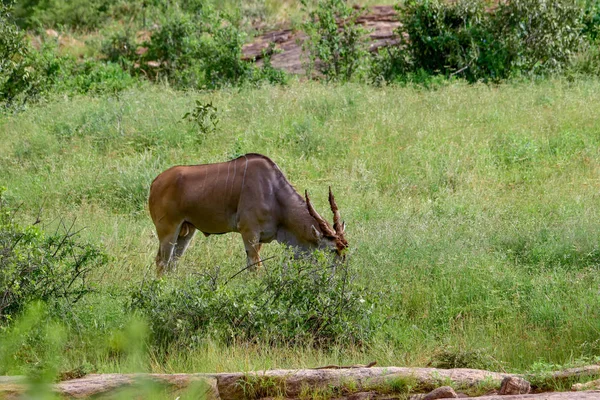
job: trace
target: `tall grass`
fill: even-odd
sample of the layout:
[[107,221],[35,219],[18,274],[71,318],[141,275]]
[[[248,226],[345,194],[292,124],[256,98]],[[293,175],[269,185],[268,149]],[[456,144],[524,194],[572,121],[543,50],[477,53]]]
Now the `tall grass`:
[[[58,217],[75,219],[83,237],[103,244],[112,258],[108,266],[93,277],[103,290],[83,302],[75,323],[91,337],[74,336],[63,363],[66,369],[84,359],[100,371],[121,371],[114,330],[125,324],[125,292],[152,274],[157,243],[145,203],[151,179],[168,166],[223,161],[247,152],[264,153],[273,159],[299,191],[309,188],[319,211],[327,216],[327,186],[332,185],[345,222],[351,249],[350,262],[359,269],[362,282],[381,294],[375,311],[386,320],[372,343],[361,349],[266,348],[253,344],[222,344],[209,340],[193,349],[175,348],[166,355],[149,352],[148,370],[174,372],[310,366],[378,360],[381,365],[427,365],[448,355],[477,354],[467,366],[522,371],[540,363],[559,364],[600,356],[600,276],[600,210],[598,200],[600,164],[599,81],[556,81],[489,86],[452,83],[433,90],[405,87],[334,86],[306,83],[287,86],[205,92],[178,92],[165,87],[142,87],[114,96],[58,98],[16,115],[0,117],[0,185],[8,187],[7,198],[23,203],[22,211],[35,217],[40,207],[46,221]],[[245,260],[241,237],[234,234],[196,238],[177,270],[165,279],[174,279],[219,268],[226,272],[241,269]],[[193,108],[196,98],[216,106],[220,120],[216,133],[202,134],[182,116]],[[280,251],[278,245],[265,245],[263,257]]]

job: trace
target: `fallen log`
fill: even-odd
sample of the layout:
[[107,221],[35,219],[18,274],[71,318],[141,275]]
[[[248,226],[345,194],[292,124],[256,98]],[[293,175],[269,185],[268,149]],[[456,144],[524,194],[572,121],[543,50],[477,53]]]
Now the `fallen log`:
[[[192,388],[209,400],[256,400],[269,397],[290,398],[302,398],[316,393],[325,394],[332,398],[355,400],[392,398],[411,393],[427,393],[441,386],[452,386],[457,392],[478,386],[498,390],[503,379],[507,377],[519,377],[519,375],[461,368],[453,369],[357,366],[358,368],[339,369],[335,368],[319,369],[276,370],[249,372],[202,374],[95,374],[54,384],[51,389],[67,398],[86,398],[92,396],[100,396],[129,389],[133,390],[149,383],[159,385],[175,398],[181,393],[188,393]],[[545,399],[560,400],[569,398],[600,399],[600,390],[564,393],[551,393],[478,397],[483,400],[496,399],[510,400],[515,399]],[[23,377],[0,377],[0,398],[18,398],[28,387]],[[600,373],[600,366],[589,366],[551,373],[550,376],[560,379],[594,375]]]
[[371,367],[373,368],[331,369],[276,370],[245,373],[227,373],[215,374],[221,399],[234,400],[240,400],[248,398],[281,397],[294,398],[306,393],[309,388],[314,391],[332,391],[342,394],[352,391],[365,392],[369,391],[392,392],[394,387],[409,381],[420,388],[425,392],[451,382],[455,385],[467,387],[480,383],[493,384],[499,387],[503,378],[511,375],[507,374],[471,369],[447,369],[425,368],[391,367]]

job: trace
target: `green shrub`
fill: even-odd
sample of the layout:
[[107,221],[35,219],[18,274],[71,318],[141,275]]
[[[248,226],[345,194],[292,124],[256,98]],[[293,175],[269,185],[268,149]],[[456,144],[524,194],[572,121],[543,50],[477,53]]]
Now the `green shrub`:
[[114,92],[122,90],[133,85],[135,81],[129,74],[113,64],[89,60],[78,62],[73,56],[61,56],[58,52],[58,44],[53,40],[43,42],[41,48],[37,50],[31,47],[22,33],[15,24],[10,13],[10,6],[0,5],[0,104],[7,106],[18,106],[37,99],[53,90],[75,93],[95,93]]
[[15,219],[16,210],[9,207],[2,198],[0,193],[0,325],[7,323],[28,304],[34,301],[43,301],[50,304],[65,305],[75,303],[83,296],[91,291],[92,287],[87,278],[89,272],[107,262],[107,256],[94,245],[79,241],[71,228],[65,228],[63,233],[58,229],[53,233],[47,233],[39,226],[39,219],[31,224],[21,225]]
[[365,289],[354,282],[355,274],[347,265],[340,265],[334,268],[324,259],[314,263],[280,259],[267,265],[258,277],[245,278],[243,285],[235,285],[235,280],[222,282],[218,275],[211,276],[207,274],[176,282],[157,280],[146,283],[140,290],[136,289],[132,295],[131,308],[141,311],[151,323],[155,344],[168,345],[177,341],[181,343],[197,341],[208,336],[223,340],[266,341],[271,344],[309,343],[322,344],[336,342],[348,344],[360,344],[369,339],[373,333],[372,329],[370,296]]
[[410,56],[413,71],[421,69],[431,74],[442,74],[447,75],[460,73],[471,80],[475,80],[482,76],[490,75],[490,71],[479,71],[483,67],[481,59],[486,57],[485,53],[489,42],[493,41],[490,30],[488,16],[485,10],[483,1],[477,0],[461,0],[450,3],[439,0],[411,0],[402,4],[398,9],[402,25],[401,29],[408,34],[408,38],[400,33],[401,47],[405,47]]
[[[233,17],[218,13],[207,6],[202,8],[193,15],[177,11],[169,15],[167,20],[152,36],[150,41],[144,44],[149,49],[142,58],[142,68],[148,78],[165,77],[174,86],[184,88],[218,88],[226,86],[237,86],[249,83],[257,83],[265,81],[271,83],[285,83],[285,74],[273,69],[268,59],[262,69],[242,59],[242,48],[246,36],[238,26],[238,21]],[[131,54],[123,55],[113,50],[113,59],[132,58]],[[115,49],[114,44],[107,49]]]
[[116,29],[101,43],[101,53],[105,56],[107,61],[120,65],[124,70],[131,71],[133,70],[135,61],[139,62],[140,57],[136,53],[136,44],[132,32],[128,29]]
[[585,2],[582,21],[582,34],[591,42],[595,42],[600,36],[600,0],[588,0]]
[[579,50],[581,42],[583,9],[573,0],[516,0],[504,3],[499,3],[498,9],[492,14],[493,22],[493,32],[496,38],[501,38],[503,48],[507,58],[508,67],[512,70],[524,73],[541,74],[551,72],[560,72],[568,66],[574,54]]
[[[150,42],[146,43],[148,50],[144,56],[142,68],[146,68],[146,73],[149,77],[158,76],[166,77],[172,85],[179,87],[198,87],[203,80],[203,72],[201,68],[201,38],[203,30],[201,23],[187,14],[175,11],[162,26],[152,34]],[[153,66],[151,62],[158,63]]]
[[[360,11],[351,7],[346,0],[319,0],[314,10],[309,12],[309,19],[304,25],[304,29],[310,38],[303,44],[308,56],[307,72],[310,76],[315,65],[327,80],[334,80],[349,81],[357,71],[359,67],[366,59],[367,54],[364,43],[363,36],[367,31],[355,22],[360,15]],[[308,8],[308,0],[301,0],[304,8]]]
[[29,46],[25,39],[24,34],[16,25],[12,15],[12,7],[14,2],[0,3],[0,104],[11,104],[17,96],[26,91],[30,84],[30,74],[27,68],[27,62],[26,60],[30,50]]
[[371,75],[375,81],[396,79],[397,75],[404,75],[421,70],[428,74],[463,77],[472,82],[477,80],[496,81],[520,74],[535,75],[560,72],[569,66],[574,55],[580,48],[583,29],[582,21],[583,9],[572,0],[519,0],[499,3],[497,8],[486,11],[486,3],[480,0],[460,0],[456,2],[446,2],[439,0],[408,0],[398,7],[401,26],[398,31],[400,38],[400,48],[376,56]]
[[242,47],[245,41],[245,35],[236,25],[236,20],[226,18],[222,19],[218,16],[214,15],[209,20],[207,35],[203,36],[202,57],[203,65],[205,72],[205,85],[210,88],[216,88],[224,86],[236,86],[245,81],[250,80],[253,71],[255,67],[251,64],[242,60]]
[[71,71],[71,78],[65,81],[65,87],[69,92],[84,94],[88,93],[93,94],[116,93],[136,85],[136,79],[118,65],[113,63],[105,63],[90,59],[76,63]]

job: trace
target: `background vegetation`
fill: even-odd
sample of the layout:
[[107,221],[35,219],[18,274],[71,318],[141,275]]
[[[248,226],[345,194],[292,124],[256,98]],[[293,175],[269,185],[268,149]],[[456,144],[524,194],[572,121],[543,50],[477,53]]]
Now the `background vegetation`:
[[[53,379],[96,371],[196,372],[377,362],[381,365],[430,365],[524,372],[599,360],[600,352],[598,175],[600,171],[598,4],[520,0],[491,9],[479,2],[405,2],[398,11],[410,37],[401,46],[373,55],[363,50],[347,3],[329,0],[311,4],[256,2],[252,7],[189,1],[176,3],[97,2],[93,9],[56,0],[3,5],[0,15],[0,90],[4,107],[0,119],[0,333],[0,374],[28,374]],[[282,245],[265,245],[265,271],[240,273],[245,259],[240,235],[197,237],[177,270],[162,280],[154,280],[155,235],[145,207],[152,178],[169,166],[223,161],[248,152],[268,154],[299,190],[310,189],[319,210],[326,215],[326,189],[331,183],[347,226],[351,248],[348,265],[333,270],[322,254],[316,263],[292,262]],[[323,82],[292,79],[266,65],[260,68],[240,60],[241,44],[256,31],[256,20],[275,25],[282,15],[309,16],[300,22],[312,33],[307,51],[321,61]],[[49,26],[66,30],[74,37],[90,36],[84,48],[67,47],[38,31]],[[347,30],[336,30],[315,16],[334,16],[343,11],[349,17]]]

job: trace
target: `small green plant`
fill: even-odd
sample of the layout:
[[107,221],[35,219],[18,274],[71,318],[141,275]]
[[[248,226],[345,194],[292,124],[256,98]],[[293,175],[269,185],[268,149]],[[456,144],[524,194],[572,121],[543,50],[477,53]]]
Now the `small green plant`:
[[281,398],[285,397],[286,391],[286,383],[285,378],[280,378],[264,376],[260,376],[255,374],[247,374],[241,379],[237,381],[237,385],[242,389],[245,400],[256,400],[264,398]]
[[[310,77],[315,66],[327,81],[349,81],[357,71],[360,66],[366,59],[367,54],[363,38],[366,30],[356,23],[361,11],[351,7],[346,0],[318,0],[315,9],[309,12],[309,19],[304,25],[304,29],[309,36],[304,45],[304,50],[307,54],[308,60],[306,67],[307,73]],[[305,10],[309,8],[309,0],[301,0]]]
[[484,350],[462,350],[449,347],[446,347],[439,350],[434,356],[430,363],[433,367],[446,369],[459,368],[470,368],[488,370],[497,370],[502,367],[494,358],[490,357],[488,352]]
[[217,112],[217,108],[213,106],[212,102],[204,104],[199,100],[196,100],[196,104],[193,110],[190,112],[185,113],[182,119],[194,124],[198,129],[200,134],[205,135],[212,133],[216,130],[219,122],[219,118]]
[[414,377],[398,377],[387,380],[385,385],[387,389],[390,393],[403,394],[408,394],[417,392],[420,385],[419,381]]

